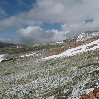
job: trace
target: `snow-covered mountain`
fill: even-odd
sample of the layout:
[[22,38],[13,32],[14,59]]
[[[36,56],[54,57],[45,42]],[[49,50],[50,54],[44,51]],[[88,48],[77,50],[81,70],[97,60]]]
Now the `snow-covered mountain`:
[[[69,99],[79,99],[81,95],[85,93],[90,93],[88,92],[93,91],[93,85],[99,85],[99,38],[97,34],[97,33],[92,36],[89,36],[92,38],[87,37],[87,39],[80,39],[80,41],[76,41],[75,39],[70,40],[67,42],[56,42],[56,44],[52,43],[49,47],[49,45],[47,45],[48,49],[41,49],[42,46],[40,46],[40,50],[34,51],[32,51],[16,54],[20,56],[15,59],[16,60],[1,62],[0,65],[0,99],[51,99],[66,99],[67,96],[68,98]],[[7,58],[7,59],[10,57],[8,57],[3,54],[4,55],[0,55],[0,61],[1,61]],[[39,44],[36,48],[37,49],[39,48]],[[60,51],[58,53],[54,53],[58,51]],[[49,52],[50,53],[52,54],[50,56]],[[51,46],[55,46],[52,48]]]
[[45,60],[56,58],[67,56],[71,56],[81,53],[94,50],[99,48],[99,39],[97,40],[96,40],[88,44],[86,44],[79,46],[75,48],[71,48],[67,50],[66,51],[61,53],[62,54],[54,55],[48,57],[42,58]]
[[81,33],[79,36],[78,34],[77,41],[83,41],[89,38],[91,38],[95,36],[99,36],[99,32],[98,31],[95,31],[91,32],[87,32]]

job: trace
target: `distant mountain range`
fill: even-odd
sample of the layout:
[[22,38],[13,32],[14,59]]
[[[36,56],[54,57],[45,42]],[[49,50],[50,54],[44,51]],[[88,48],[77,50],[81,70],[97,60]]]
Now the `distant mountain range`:
[[0,41],[0,48],[18,48],[23,46],[20,44],[16,44],[4,42]]
[[[93,88],[97,87],[98,89],[99,85],[99,32],[91,32],[93,33],[88,32],[84,32],[77,36],[66,40],[67,41],[53,42],[54,43],[45,44],[39,45],[41,44],[35,45],[27,46],[20,49],[21,45],[15,44],[16,45],[6,43],[10,48],[1,48],[0,62],[0,86],[1,98],[4,99],[4,98],[8,99],[13,99],[17,98],[26,99],[28,97],[32,99],[36,98],[45,99],[81,99],[82,95],[85,99],[85,95],[91,95],[89,91],[93,92]],[[18,46],[19,49],[17,49]]]
[[[66,39],[66,40],[60,41],[58,43],[62,43],[62,42],[65,42],[66,43],[66,42],[74,42],[75,41],[76,42],[76,41],[82,41],[88,39],[88,38],[92,38],[93,36],[99,36],[99,32],[98,31],[87,31],[80,34],[81,34],[72,38]],[[20,44],[7,43],[7,42],[0,41],[0,48],[20,48],[24,46]],[[57,43],[57,42],[56,42]]]
[[99,36],[99,32],[97,31],[87,31],[82,33],[77,37],[77,41],[81,41],[85,40],[89,38],[91,38],[95,36]]

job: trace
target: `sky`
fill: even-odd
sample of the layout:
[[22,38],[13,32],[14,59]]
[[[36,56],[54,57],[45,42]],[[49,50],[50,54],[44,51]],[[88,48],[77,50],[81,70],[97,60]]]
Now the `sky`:
[[83,32],[88,31],[99,31],[99,8],[98,3],[99,5],[99,0],[0,0],[0,41],[10,42],[19,43],[29,44],[32,43],[32,44],[39,43],[44,43],[60,41],[74,36],[78,35]]

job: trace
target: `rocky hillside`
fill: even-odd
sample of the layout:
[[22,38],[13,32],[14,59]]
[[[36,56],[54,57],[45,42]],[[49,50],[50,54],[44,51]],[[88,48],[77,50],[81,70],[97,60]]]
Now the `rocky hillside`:
[[4,48],[11,47],[15,47],[16,45],[17,44],[9,43],[8,43],[0,41],[0,48]]
[[[73,41],[65,43],[63,41],[60,45],[59,41],[58,44],[61,46],[57,46],[54,43],[54,47],[49,47],[49,49],[42,49],[35,51],[31,51],[23,53],[19,53],[16,59],[3,62],[0,63],[0,98],[3,99],[66,99],[67,97],[70,99],[79,99],[82,94],[87,93],[92,89],[94,85],[99,85],[99,40],[98,36],[94,36],[83,41],[77,41],[73,42]],[[58,53],[55,53],[57,49]]]
[[[87,52],[79,55],[68,57],[59,58],[45,61],[38,58],[29,57],[19,58],[15,61],[10,61],[4,62],[0,64],[0,97],[4,99],[25,99],[23,98],[30,99],[38,99],[40,98],[45,99],[49,99],[49,97],[51,97],[50,99],[64,99],[65,96],[67,96],[71,99],[73,99],[70,97],[76,97],[76,99],[78,99],[80,96],[85,90],[90,88],[97,83],[99,83],[99,51],[90,51],[92,52]],[[30,97],[32,98],[27,98]]]

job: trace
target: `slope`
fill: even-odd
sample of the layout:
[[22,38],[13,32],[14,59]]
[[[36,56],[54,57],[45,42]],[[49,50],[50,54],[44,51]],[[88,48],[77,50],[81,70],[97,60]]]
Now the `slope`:
[[69,49],[62,53],[58,55],[55,55],[43,58],[45,60],[56,58],[67,56],[71,56],[81,53],[94,50],[99,48],[99,39],[97,40],[96,40],[88,44],[86,44],[79,46],[78,47]]

